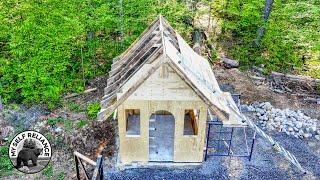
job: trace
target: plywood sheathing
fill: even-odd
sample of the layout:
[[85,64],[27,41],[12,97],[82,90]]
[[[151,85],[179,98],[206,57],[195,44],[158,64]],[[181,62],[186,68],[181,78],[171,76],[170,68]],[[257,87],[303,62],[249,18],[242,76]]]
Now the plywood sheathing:
[[[121,163],[126,164],[137,161],[147,163],[149,160],[149,117],[155,112],[159,110],[164,110],[169,112],[175,117],[174,142],[174,162],[202,162],[203,158],[203,149],[205,137],[207,106],[201,101],[168,101],[160,100],[162,101],[146,100],[132,100],[126,99],[118,108],[118,124],[119,128],[120,150],[119,149]],[[125,114],[124,109],[136,108],[140,109],[140,128],[140,135],[130,136],[126,135],[125,126],[125,121],[123,121]],[[199,121],[199,131],[198,135],[183,135],[184,121],[184,109],[194,109],[196,108],[200,110]]]

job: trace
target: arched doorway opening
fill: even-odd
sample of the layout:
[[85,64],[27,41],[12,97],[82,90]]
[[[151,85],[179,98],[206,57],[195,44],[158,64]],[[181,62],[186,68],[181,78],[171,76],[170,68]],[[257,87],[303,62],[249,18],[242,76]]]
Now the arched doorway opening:
[[173,115],[169,112],[168,111],[160,110],[161,111],[157,111],[150,116],[149,121],[149,161],[160,161],[164,162],[167,161],[173,161],[174,147],[174,141],[175,123],[175,119]]

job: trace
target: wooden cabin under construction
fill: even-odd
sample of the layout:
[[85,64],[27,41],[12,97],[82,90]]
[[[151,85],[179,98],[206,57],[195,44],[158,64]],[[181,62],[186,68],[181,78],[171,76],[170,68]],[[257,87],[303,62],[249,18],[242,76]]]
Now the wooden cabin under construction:
[[119,156],[122,164],[129,164],[133,162],[147,163],[152,162],[202,162],[204,158],[204,151],[206,136],[207,121],[209,117],[216,116],[222,121],[224,126],[238,126],[245,125],[238,118],[239,111],[230,94],[221,91],[208,61],[196,53],[170,25],[163,17],[159,16],[128,49],[118,58],[114,60],[105,91],[105,95],[101,103],[102,108],[98,115],[99,120],[104,120],[113,113],[117,115],[119,136]]

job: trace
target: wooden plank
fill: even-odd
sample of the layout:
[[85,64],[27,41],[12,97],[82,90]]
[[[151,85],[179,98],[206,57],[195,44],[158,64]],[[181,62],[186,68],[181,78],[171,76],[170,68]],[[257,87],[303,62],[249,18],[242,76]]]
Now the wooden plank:
[[[109,103],[111,99],[115,98],[116,94],[117,91],[122,88],[123,85],[138,71],[139,71],[144,64],[144,63],[140,65],[135,71],[136,72],[131,73],[129,77],[128,77],[111,92],[110,93],[110,89],[107,93],[103,98],[103,100],[101,102],[102,107],[106,107]],[[162,47],[160,47],[154,52],[153,53],[153,54],[148,57],[150,58],[159,58],[159,57],[162,53]],[[147,59],[144,61],[149,62],[150,59]]]
[[120,67],[127,63],[128,59],[130,59],[130,58],[133,54],[137,53],[137,50],[143,48],[141,47],[145,46],[146,42],[150,37],[151,36],[155,36],[160,32],[156,30],[158,25],[155,26],[149,29],[147,33],[143,35],[136,40],[137,42],[132,43],[132,44],[122,55],[121,59],[117,61],[117,65],[116,63],[113,68],[109,73],[110,77],[111,76],[116,73],[119,69],[121,69]]
[[[218,83],[211,68],[211,66],[207,60],[193,51],[193,49],[185,42],[181,36],[177,33],[178,40],[181,53],[180,55],[183,57],[182,63],[189,67],[192,70],[193,74],[199,74],[202,79],[207,83],[208,83],[208,86],[211,86],[218,91],[220,90]],[[168,53],[170,53],[169,50]]]
[[96,166],[96,162],[95,162],[89,158],[76,151],[74,151],[74,155],[79,158],[94,166]]
[[171,34],[167,31],[164,31],[164,33],[165,37],[169,39],[170,41],[174,46],[175,48],[176,46],[176,48],[180,53],[180,50],[178,42],[176,38],[177,37],[173,37],[175,36]]
[[109,86],[111,90],[116,86],[125,78],[124,74],[126,74],[131,71],[132,71],[132,69],[136,68],[137,65],[141,64],[142,58],[148,53],[153,50],[155,48],[150,45],[158,42],[160,37],[158,36],[156,36],[156,38],[148,42],[148,44],[130,60],[130,62],[134,62],[133,64],[129,63],[127,63],[124,67],[123,66],[121,71],[119,71],[111,77],[108,80],[108,88]]
[[105,109],[101,109],[101,110],[98,114],[98,120],[103,121],[101,120],[106,120],[118,106],[124,102],[141,84],[153,73],[154,73],[154,71],[160,67],[161,63],[162,62],[158,62],[152,67],[151,67],[149,71],[133,86],[118,100],[113,104],[109,107]]
[[[159,39],[155,39],[154,41],[150,41],[150,44],[146,46],[147,47],[134,56],[130,61],[134,62],[132,64],[128,63],[127,65],[123,67],[123,69],[112,76],[113,77],[108,78],[108,86],[113,86],[111,85],[116,84],[119,82],[123,79],[123,75],[126,74],[136,68],[141,64],[145,62],[148,57],[146,59],[145,57],[147,54],[153,51],[156,52],[156,51],[159,47],[160,46],[156,47],[151,46],[155,41],[159,41]],[[148,56],[155,54],[153,53]]]
[[[96,162],[97,166],[95,168],[93,173],[92,180],[97,180],[99,172],[99,170],[103,162],[102,155],[100,155],[97,157],[97,161]],[[103,176],[103,174],[100,174],[100,176]]]
[[150,58],[151,59],[158,58],[162,53],[162,47],[160,47],[154,51],[148,58],[149,59],[144,60],[144,62],[140,64],[137,65],[140,65],[136,67],[135,72],[130,73],[128,77],[121,82],[121,84],[112,83],[112,84],[108,86],[105,90],[106,91],[105,94],[107,94],[111,92],[115,92],[117,90],[132,76],[146,63],[149,63]]

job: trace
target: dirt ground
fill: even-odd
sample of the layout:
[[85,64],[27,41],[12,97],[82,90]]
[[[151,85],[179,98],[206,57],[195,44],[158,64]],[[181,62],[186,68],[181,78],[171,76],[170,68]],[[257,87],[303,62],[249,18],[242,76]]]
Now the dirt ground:
[[[102,145],[114,143],[113,139],[107,142],[105,142],[115,135],[109,133],[115,132],[111,129],[116,125],[113,123],[104,123],[100,125],[93,120],[88,118],[86,114],[86,108],[89,103],[100,102],[103,95],[104,88],[107,84],[107,76],[101,76],[89,81],[86,89],[97,88],[97,90],[89,93],[80,94],[70,98],[64,98],[60,107],[52,111],[44,108],[40,105],[36,105],[29,107],[15,105],[18,107],[9,109],[7,113],[0,113],[0,126],[10,126],[16,131],[30,128],[32,129],[36,127],[37,130],[46,135],[50,142],[52,147],[52,156],[51,161],[44,171],[33,174],[24,174],[15,169],[14,168],[10,176],[2,177],[5,179],[76,179],[76,174],[75,163],[73,153],[76,150],[94,160],[96,159],[97,153],[101,153],[106,156],[112,155],[114,150],[112,148],[104,148],[104,146]],[[66,130],[66,126],[60,122],[54,125],[49,125],[45,122],[50,118],[59,118],[67,120],[69,123],[73,123],[73,126]],[[84,120],[89,123],[85,126],[78,129],[77,124],[80,120]],[[70,104],[76,105],[74,109],[70,109]],[[90,170],[93,168],[90,166],[85,166]],[[107,133],[99,133],[101,132],[109,132]],[[4,114],[11,114],[9,115],[3,115]]]
[[[267,142],[258,136],[254,148],[252,160],[250,162],[247,158],[227,157],[211,157],[199,166],[193,167],[180,167],[176,168],[166,167],[136,168],[120,170],[116,169],[110,170],[105,170],[107,178],[112,179],[260,179],[302,179],[311,180],[320,179],[320,142],[314,139],[310,140],[303,140],[281,133],[273,131],[274,132],[266,132],[271,136],[288,150],[296,156],[302,167],[306,169],[307,175],[300,172],[296,167],[292,165],[279,154],[275,152]],[[258,86],[254,84],[247,74],[236,69],[225,69],[219,66],[214,66],[214,72],[219,84],[224,91],[241,94],[242,103],[250,104],[256,101],[261,102],[267,101],[276,107],[283,109],[287,108],[302,111],[309,116],[320,119],[320,107],[316,104],[306,104],[300,98],[286,94],[279,94],[272,91],[264,84]]]
[[[294,154],[309,173],[305,176],[289,163],[280,155],[275,153],[269,145],[259,137],[256,142],[253,158],[250,162],[246,158],[212,157],[201,165],[196,167],[181,168],[171,168],[163,167],[127,169],[121,170],[114,168],[115,159],[118,154],[106,153],[114,158],[111,160],[106,159],[106,163],[112,169],[105,169],[106,177],[113,179],[309,179],[320,179],[320,146],[319,141],[313,140],[303,140],[290,137],[283,133],[271,132],[267,132],[273,137],[281,143],[286,148]],[[315,104],[306,104],[298,97],[287,94],[279,94],[272,91],[264,84],[258,86],[253,83],[246,72],[242,72],[237,69],[225,69],[219,66],[214,66],[214,72],[220,86],[226,91],[241,94],[242,103],[249,104],[255,101],[263,102],[268,101],[274,106],[281,109],[288,108],[297,110],[301,110],[309,116],[320,119],[320,106]],[[26,176],[19,172],[14,171],[14,175],[4,178],[7,179],[45,179],[56,178],[63,174],[64,179],[76,179],[74,161],[70,147],[66,148],[65,145],[53,151],[52,162],[53,172],[48,176],[43,175],[43,173]],[[107,76],[101,76],[89,82],[87,89],[92,88],[97,88],[97,91],[67,99],[66,102],[74,102],[82,106],[92,102],[99,102],[103,95],[103,90],[107,82]],[[51,113],[57,116],[67,117],[71,119],[78,120],[86,116],[81,112],[69,112],[63,107]],[[99,152],[104,150],[97,144],[93,144],[89,147],[82,145],[84,149],[92,151],[92,148],[100,148]],[[87,137],[81,137],[79,130],[73,130],[76,138],[91,140]],[[90,156],[94,161],[96,151],[93,151]],[[83,141],[76,146],[80,148]],[[116,123],[113,124],[116,130]]]
[[283,109],[290,108],[288,109],[300,110],[305,113],[309,116],[313,118],[320,119],[320,106],[316,104],[305,103],[302,99],[297,96],[293,96],[290,94],[280,94],[272,91],[264,84],[259,85],[255,85],[253,81],[249,77],[248,71],[242,72],[238,69],[226,69],[216,64],[213,69],[216,78],[220,86],[224,89],[231,92],[241,94],[241,99],[242,103],[246,104],[250,104],[256,101],[263,102],[267,101],[277,108]]

